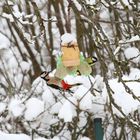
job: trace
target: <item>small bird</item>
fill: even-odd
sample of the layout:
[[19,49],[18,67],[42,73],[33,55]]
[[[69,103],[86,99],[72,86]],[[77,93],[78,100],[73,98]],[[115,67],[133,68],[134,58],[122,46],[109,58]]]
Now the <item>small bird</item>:
[[98,61],[96,57],[88,57],[84,59],[86,60],[86,62],[91,66],[92,66]]
[[65,81],[60,79],[56,77],[50,77],[49,74],[51,72],[43,71],[40,75],[40,77],[46,81],[48,86],[50,86],[52,88],[62,91],[68,91],[72,93],[73,93],[70,89],[73,87],[77,86],[82,85],[81,83],[71,84],[66,83]]
[[88,75],[91,73],[92,69],[91,69],[94,64],[98,61],[96,57],[92,56],[94,57],[87,57],[82,60],[81,61],[80,67],[81,68],[77,69],[76,74],[79,75],[83,75],[81,74]]

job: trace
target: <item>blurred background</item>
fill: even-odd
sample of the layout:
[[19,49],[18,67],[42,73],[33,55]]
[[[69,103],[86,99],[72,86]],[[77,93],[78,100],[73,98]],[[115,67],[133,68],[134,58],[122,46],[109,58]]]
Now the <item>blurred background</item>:
[[[21,97],[34,94],[30,92],[34,81],[40,74],[44,70],[50,71],[56,69],[56,64],[57,56],[59,56],[60,50],[61,36],[65,33],[71,33],[76,37],[80,50],[85,57],[97,57],[98,61],[92,68],[92,76],[100,75],[103,79],[108,90],[108,91],[112,91],[108,85],[108,79],[117,78],[125,87],[125,82],[122,78],[123,75],[129,75],[132,70],[136,71],[133,73],[139,73],[140,65],[140,2],[137,0],[72,0],[0,0],[0,101],[9,102],[12,97],[16,96]],[[135,133],[140,128],[131,126],[131,123],[114,116],[114,122],[123,123],[125,125],[130,125],[130,130],[135,130],[133,139],[137,139]],[[17,129],[28,134],[28,129],[24,129],[21,124],[23,123],[14,121],[22,127]],[[9,131],[16,130],[9,127],[5,128],[1,123],[1,129]],[[127,90],[134,98],[139,100],[139,97],[137,97],[126,87]],[[136,121],[140,117],[136,117],[137,111],[133,115]],[[124,134],[122,130],[119,137],[123,139]],[[137,80],[134,82],[139,82],[140,75],[136,75]],[[115,105],[112,97],[110,94],[111,104]],[[6,111],[2,116],[8,116]],[[114,123],[114,130],[116,124]]]

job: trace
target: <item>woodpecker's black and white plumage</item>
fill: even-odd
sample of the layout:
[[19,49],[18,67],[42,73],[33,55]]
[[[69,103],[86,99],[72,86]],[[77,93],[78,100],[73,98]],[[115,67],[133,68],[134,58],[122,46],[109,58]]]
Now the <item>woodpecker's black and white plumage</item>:
[[46,81],[47,85],[51,87],[52,88],[62,91],[67,91],[72,92],[70,89],[73,87],[81,85],[81,83],[71,84],[66,83],[65,81],[60,79],[56,77],[50,77],[49,74],[50,72],[45,71],[41,73],[40,77]]

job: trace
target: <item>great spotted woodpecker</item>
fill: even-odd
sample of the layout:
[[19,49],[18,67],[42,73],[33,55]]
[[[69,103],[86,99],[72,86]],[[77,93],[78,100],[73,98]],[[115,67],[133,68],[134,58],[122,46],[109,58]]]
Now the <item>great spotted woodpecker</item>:
[[56,77],[50,77],[49,74],[50,72],[45,71],[41,73],[40,77],[46,81],[47,85],[51,87],[52,88],[62,91],[67,91],[72,92],[70,89],[73,87],[77,86],[82,85],[81,83],[71,84],[66,83],[65,81],[60,79]]

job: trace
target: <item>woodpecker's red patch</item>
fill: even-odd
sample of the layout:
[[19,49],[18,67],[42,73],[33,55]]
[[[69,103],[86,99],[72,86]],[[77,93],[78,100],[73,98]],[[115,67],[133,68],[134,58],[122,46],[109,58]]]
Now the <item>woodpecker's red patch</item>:
[[68,84],[63,80],[61,81],[62,87],[65,91],[66,90],[70,89],[72,86]]

